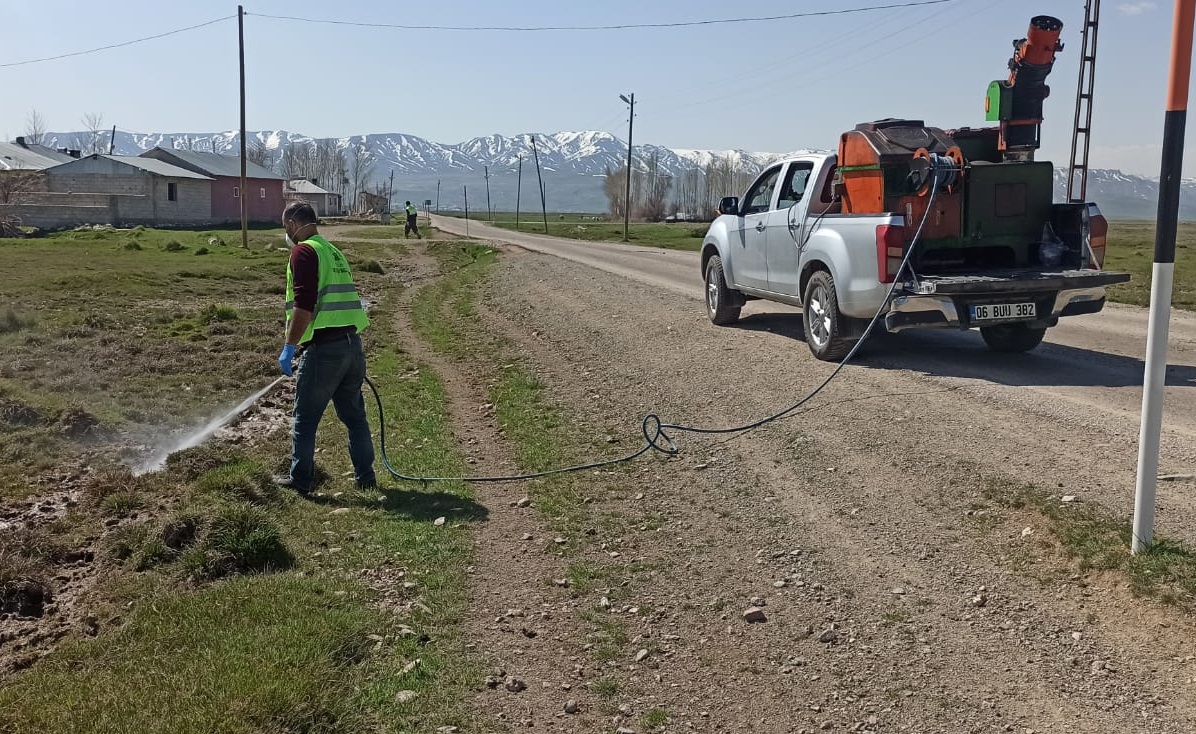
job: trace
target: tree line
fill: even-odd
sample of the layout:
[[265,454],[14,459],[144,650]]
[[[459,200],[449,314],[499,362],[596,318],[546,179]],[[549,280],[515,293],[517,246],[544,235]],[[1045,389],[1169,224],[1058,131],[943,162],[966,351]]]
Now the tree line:
[[[630,205],[632,218],[648,221],[660,221],[670,216],[692,220],[710,220],[715,216],[718,203],[723,196],[741,196],[760,170],[754,165],[746,164],[731,155],[716,156],[704,166],[689,168],[676,177],[662,171],[659,153],[653,152],[632,168]],[[607,200],[609,217],[616,220],[624,218],[627,204],[627,168],[625,164],[617,168],[606,166],[603,179],[603,190]]]

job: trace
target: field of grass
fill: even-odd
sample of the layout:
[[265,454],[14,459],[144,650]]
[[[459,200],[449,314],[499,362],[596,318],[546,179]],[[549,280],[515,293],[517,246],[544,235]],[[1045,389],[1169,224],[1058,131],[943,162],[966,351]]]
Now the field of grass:
[[[238,232],[75,231],[36,240],[0,241],[0,351],[0,509],[54,486],[46,474],[84,461],[92,467],[64,518],[0,535],[0,595],[26,583],[49,584],[81,545],[95,554],[90,566],[100,582],[76,602],[91,621],[91,633],[72,631],[50,656],[6,677],[0,687],[0,731],[109,732],[348,732],[425,731],[476,724],[464,691],[482,676],[460,637],[466,569],[472,554],[471,524],[486,513],[461,484],[354,491],[343,427],[329,414],[320,428],[318,465],[326,480],[314,502],[274,488],[269,475],[284,468],[289,451],[288,426],[256,437],[253,445],[203,447],[174,455],[163,472],[132,476],[116,449],[202,420],[257,390],[276,376],[286,257],[278,231],[253,232],[250,249],[218,244],[239,242]],[[402,267],[403,248],[369,243],[344,247],[372,309],[366,349],[388,414],[391,449],[411,471],[454,475],[465,467],[451,432],[444,391],[436,374],[401,351],[390,328],[400,286],[385,275]],[[451,520],[443,529],[431,523],[440,516]]]
[[[1110,300],[1141,306],[1148,306],[1150,295],[1155,231],[1154,222],[1111,222],[1105,264],[1105,269],[1131,273],[1133,277],[1129,283],[1109,288]],[[1173,300],[1174,307],[1190,310],[1196,309],[1196,223],[1186,222],[1180,224],[1177,234]]]
[[[628,228],[628,242],[637,245],[677,250],[698,251],[708,226],[704,223],[667,223],[631,222]],[[587,241],[622,242],[624,233],[623,221],[607,221],[603,215],[565,214],[548,214],[548,235]],[[543,234],[545,230],[543,218],[539,214],[524,212],[520,214],[518,228],[515,223],[514,213],[495,212],[493,222],[488,221],[485,212],[479,214],[470,212],[470,221],[479,221],[506,229]],[[464,217],[462,212],[451,212],[447,216]]]

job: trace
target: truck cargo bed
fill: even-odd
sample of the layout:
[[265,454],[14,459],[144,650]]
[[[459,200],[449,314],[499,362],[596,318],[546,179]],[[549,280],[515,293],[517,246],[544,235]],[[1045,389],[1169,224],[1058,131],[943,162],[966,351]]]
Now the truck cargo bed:
[[923,287],[922,291],[946,295],[957,295],[1008,294],[1020,292],[1036,292],[1070,290],[1101,287],[1130,281],[1131,275],[1124,273],[1090,270],[1043,271],[1039,270],[1000,270],[987,272],[981,275],[931,275],[919,276],[918,281]]

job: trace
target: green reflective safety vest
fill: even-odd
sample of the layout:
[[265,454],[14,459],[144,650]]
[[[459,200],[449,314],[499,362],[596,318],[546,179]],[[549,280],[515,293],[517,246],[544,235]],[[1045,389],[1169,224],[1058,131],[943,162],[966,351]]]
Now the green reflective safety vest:
[[[300,340],[301,344],[310,341],[315,330],[326,328],[354,326],[358,334],[365,330],[369,321],[354,284],[349,266],[343,254],[333,245],[321,236],[316,235],[300,243],[310,246],[318,254],[318,283],[317,298],[313,318]],[[291,322],[294,300],[293,277],[292,270],[288,262],[285,310],[287,325]]]
[[411,217],[417,215],[417,208],[413,205],[408,205],[405,207],[407,216]]

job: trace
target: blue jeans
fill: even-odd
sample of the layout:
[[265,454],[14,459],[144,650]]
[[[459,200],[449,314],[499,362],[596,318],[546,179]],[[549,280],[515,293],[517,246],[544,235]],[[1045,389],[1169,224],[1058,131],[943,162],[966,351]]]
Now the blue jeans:
[[348,446],[357,484],[369,486],[376,483],[374,468],[375,455],[361,389],[366,372],[366,363],[360,336],[347,335],[332,341],[309,345],[300,359],[298,366],[292,437],[292,460],[290,474],[292,481],[301,488],[310,489],[314,481],[314,457],[317,428],[329,402],[333,403],[338,417],[348,429]]

